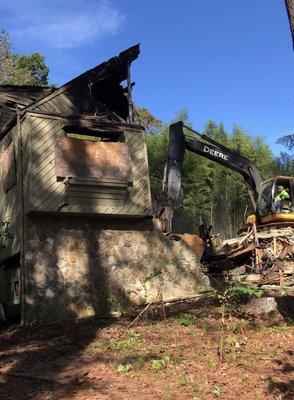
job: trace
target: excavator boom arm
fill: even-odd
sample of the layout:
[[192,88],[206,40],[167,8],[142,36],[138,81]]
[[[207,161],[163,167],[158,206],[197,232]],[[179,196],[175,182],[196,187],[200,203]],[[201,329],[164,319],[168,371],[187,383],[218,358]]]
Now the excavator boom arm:
[[[169,129],[169,145],[166,160],[162,189],[159,201],[159,207],[157,211],[157,215],[166,208],[174,210],[182,199],[181,182],[181,178],[183,167],[183,162],[186,149],[191,151],[241,174],[244,178],[249,188],[249,193],[254,211],[257,212],[257,202],[259,193],[259,189],[262,181],[259,171],[247,158],[224,146],[218,143],[206,135],[202,135],[188,127],[187,127],[180,121],[171,125]],[[192,138],[186,138],[183,131],[184,127],[197,134],[201,140]],[[172,219],[172,212],[168,212]]]

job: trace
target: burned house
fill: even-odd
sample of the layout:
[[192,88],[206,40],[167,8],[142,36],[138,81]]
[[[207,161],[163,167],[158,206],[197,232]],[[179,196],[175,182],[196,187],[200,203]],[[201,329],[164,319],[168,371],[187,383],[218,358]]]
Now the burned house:
[[[142,279],[159,262],[175,269],[176,259],[153,225],[152,216],[147,154],[144,129],[134,122],[131,90],[130,65],[139,56],[139,46],[136,45],[70,81],[58,89],[53,88],[0,86],[1,172],[1,242],[0,299],[7,314],[20,313],[23,322],[56,320],[63,318],[93,315],[130,303],[137,304],[145,300],[142,290]],[[185,273],[182,291],[190,291],[196,279]],[[196,264],[195,256],[184,249],[187,265]],[[169,296],[173,297],[180,294],[171,294],[175,287],[170,287]]]

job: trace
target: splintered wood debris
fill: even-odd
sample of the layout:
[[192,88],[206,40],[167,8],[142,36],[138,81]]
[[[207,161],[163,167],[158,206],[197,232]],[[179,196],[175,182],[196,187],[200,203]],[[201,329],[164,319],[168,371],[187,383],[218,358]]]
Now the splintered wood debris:
[[291,288],[290,292],[294,295],[294,228],[289,226],[285,228],[278,228],[266,229],[256,232],[252,227],[236,238],[225,241],[216,248],[216,255],[214,259],[204,260],[204,267],[205,271],[215,276],[226,275],[234,276],[234,279],[245,283],[254,284],[259,286],[266,285],[276,285],[280,287],[287,287]]

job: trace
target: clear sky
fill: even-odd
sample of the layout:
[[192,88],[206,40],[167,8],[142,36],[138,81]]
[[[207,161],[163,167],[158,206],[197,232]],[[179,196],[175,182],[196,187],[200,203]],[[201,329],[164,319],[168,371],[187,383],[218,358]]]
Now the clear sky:
[[38,51],[45,55],[50,71],[50,82],[60,85],[134,44],[141,42],[141,56],[133,63],[133,78],[136,82],[134,97],[136,104],[150,109],[154,115],[166,122],[172,120],[179,109],[186,107],[194,127],[200,130],[209,119],[223,123],[229,131],[234,123],[240,124],[251,134],[264,136],[276,154],[281,147],[275,145],[276,137],[293,132],[294,118],[294,57],[284,0],[76,0],[0,0],[0,26],[10,33],[15,51],[25,53]]

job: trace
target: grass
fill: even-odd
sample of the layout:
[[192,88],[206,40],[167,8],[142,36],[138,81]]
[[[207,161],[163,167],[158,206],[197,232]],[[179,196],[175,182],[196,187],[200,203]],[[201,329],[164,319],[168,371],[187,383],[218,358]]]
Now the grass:
[[222,391],[221,391],[220,387],[216,386],[215,387],[213,391],[213,393],[216,398],[220,398],[221,396]]
[[186,377],[183,375],[178,378],[177,379],[175,385],[177,389],[178,387],[178,389],[186,385]]
[[207,365],[208,363],[209,367],[214,368],[218,365],[218,360],[214,357],[207,357]]
[[91,350],[98,351],[102,351],[100,352],[104,351],[106,346],[105,345],[102,341],[98,340],[97,340],[93,342],[89,345],[89,349]]
[[131,363],[126,363],[128,364],[119,364],[117,368],[117,372],[120,373],[125,373],[131,371],[132,369],[133,368]]
[[110,343],[110,350],[115,351],[124,352],[126,355],[130,355],[136,350],[139,343],[139,335],[132,332],[133,331],[129,331],[125,334],[125,338],[121,340],[117,341],[112,340]]
[[187,313],[185,313],[180,316],[180,317],[175,320],[176,323],[183,326],[190,326],[195,324],[197,320],[197,319],[193,314]]
[[165,368],[169,365],[172,364],[172,360],[170,356],[167,355],[162,358],[156,359],[152,359],[151,362],[151,367],[153,370],[158,371]]

